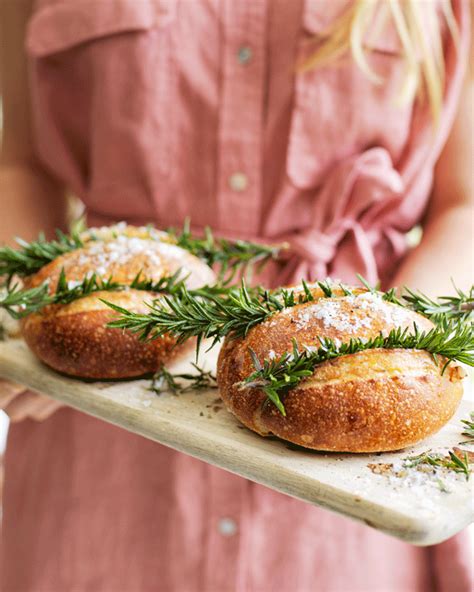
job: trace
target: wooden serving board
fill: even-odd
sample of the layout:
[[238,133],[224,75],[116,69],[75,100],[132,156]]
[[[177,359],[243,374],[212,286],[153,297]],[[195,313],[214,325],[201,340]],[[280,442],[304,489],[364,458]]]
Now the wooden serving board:
[[[223,408],[216,390],[198,391],[177,395],[167,394],[157,395],[147,390],[151,382],[147,379],[122,382],[87,382],[62,376],[42,365],[29,351],[23,341],[14,339],[0,344],[0,376],[18,382],[61,401],[79,410],[117,425],[123,428],[279,491],[345,515],[413,544],[428,545],[443,541],[467,526],[474,517],[472,478],[467,482],[462,475],[449,484],[449,494],[430,482],[413,486],[402,479],[390,478],[382,474],[374,474],[368,467],[368,463],[393,463],[409,455],[432,449],[451,448],[462,440],[459,418],[468,416],[470,405],[464,401],[456,417],[439,433],[416,447],[397,453],[374,455],[326,454],[296,448],[276,439],[260,437],[245,428]],[[193,355],[173,367],[172,371],[183,372],[192,360]],[[205,353],[205,364],[209,367],[215,365],[216,354]]]

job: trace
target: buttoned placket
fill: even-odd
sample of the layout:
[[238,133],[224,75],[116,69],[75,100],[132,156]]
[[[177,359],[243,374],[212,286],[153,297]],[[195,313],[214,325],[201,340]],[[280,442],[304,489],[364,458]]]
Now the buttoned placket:
[[[267,0],[254,0],[250,2],[238,2],[234,0],[226,0],[221,4],[223,21],[222,84],[219,130],[218,181],[218,209],[219,227],[222,232],[228,231],[234,234],[258,234],[260,225],[262,173],[262,158],[266,38],[267,18]],[[240,590],[245,579],[240,561],[245,543],[244,527],[248,510],[249,484],[245,479],[209,467],[207,509],[207,535],[203,554],[205,558],[204,588],[211,590]]]
[[222,86],[219,128],[218,184],[218,217],[220,230],[247,235],[257,235],[259,231],[262,193],[262,154],[266,59],[267,7],[267,0],[254,0],[250,2],[237,2],[233,0],[226,0],[223,4],[223,19]]
[[202,554],[204,561],[202,585],[202,590],[225,591],[230,590],[237,591],[245,588],[247,566],[245,558],[248,552],[246,531],[249,523],[248,516],[251,503],[251,484],[245,479],[210,466],[207,469],[206,506],[206,536]]

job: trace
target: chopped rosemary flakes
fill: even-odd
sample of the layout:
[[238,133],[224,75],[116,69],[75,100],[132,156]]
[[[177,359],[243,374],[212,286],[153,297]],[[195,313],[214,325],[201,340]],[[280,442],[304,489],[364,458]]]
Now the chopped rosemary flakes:
[[366,466],[375,474],[387,477],[394,486],[400,483],[406,487],[415,488],[426,485],[434,487],[444,493],[451,493],[446,484],[454,484],[457,478],[463,477],[468,481],[472,470],[471,466],[474,461],[473,454],[455,447],[445,453],[428,451],[396,461],[389,463],[370,463]]
[[438,453],[425,452],[415,456],[407,457],[404,461],[406,467],[408,468],[424,466],[437,467],[441,467],[454,472],[464,474],[468,481],[471,471],[470,465],[474,461],[469,456],[468,450],[467,452],[457,448],[449,451],[447,455],[445,455]]

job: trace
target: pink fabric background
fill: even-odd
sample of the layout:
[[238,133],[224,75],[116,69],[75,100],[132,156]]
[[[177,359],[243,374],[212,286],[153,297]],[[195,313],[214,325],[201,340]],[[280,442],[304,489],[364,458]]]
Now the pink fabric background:
[[[373,66],[385,79],[385,85],[373,86],[349,59],[339,66],[296,75],[294,66],[307,50],[308,42],[347,6],[346,0],[38,0],[25,43],[30,57],[37,150],[44,163],[85,202],[91,223],[105,224],[122,219],[138,222],[154,221],[158,226],[179,225],[189,214],[197,231],[209,223],[219,234],[271,241],[289,240],[292,248],[287,261],[268,270],[265,281],[275,284],[330,275],[351,281],[357,271],[371,280],[390,277],[406,250],[404,233],[421,219],[429,197],[433,168],[450,128],[460,88],[468,43],[468,2],[454,2],[462,40],[458,54],[446,35],[445,52],[448,76],[442,125],[434,132],[427,107],[419,104],[398,107],[392,100],[404,71],[398,42],[392,30],[371,45]],[[279,494],[75,412],[64,409],[42,424],[27,421],[11,429],[6,458],[3,590],[174,591],[300,591],[368,592],[469,591],[472,573],[467,548],[459,536],[431,550],[412,547],[353,522]],[[238,533],[226,537],[218,529],[220,519],[232,518]],[[239,191],[231,186],[234,173],[245,174],[246,187]],[[237,58],[242,47],[251,49],[251,58],[246,64]]]

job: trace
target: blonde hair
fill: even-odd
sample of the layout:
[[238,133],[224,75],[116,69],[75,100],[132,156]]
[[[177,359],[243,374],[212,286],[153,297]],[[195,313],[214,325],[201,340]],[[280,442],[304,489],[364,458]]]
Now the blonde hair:
[[459,33],[450,0],[434,0],[422,2],[418,0],[352,0],[350,5],[318,38],[319,46],[299,68],[303,71],[329,65],[350,52],[357,65],[375,85],[383,83],[383,79],[370,65],[368,59],[370,48],[366,47],[367,38],[374,40],[383,32],[388,20],[392,20],[399,39],[405,64],[405,74],[397,99],[398,104],[405,104],[413,100],[417,93],[419,98],[427,97],[435,123],[439,121],[443,100],[445,77],[445,68],[441,28],[441,20],[438,13],[438,6],[457,47],[459,40]]

